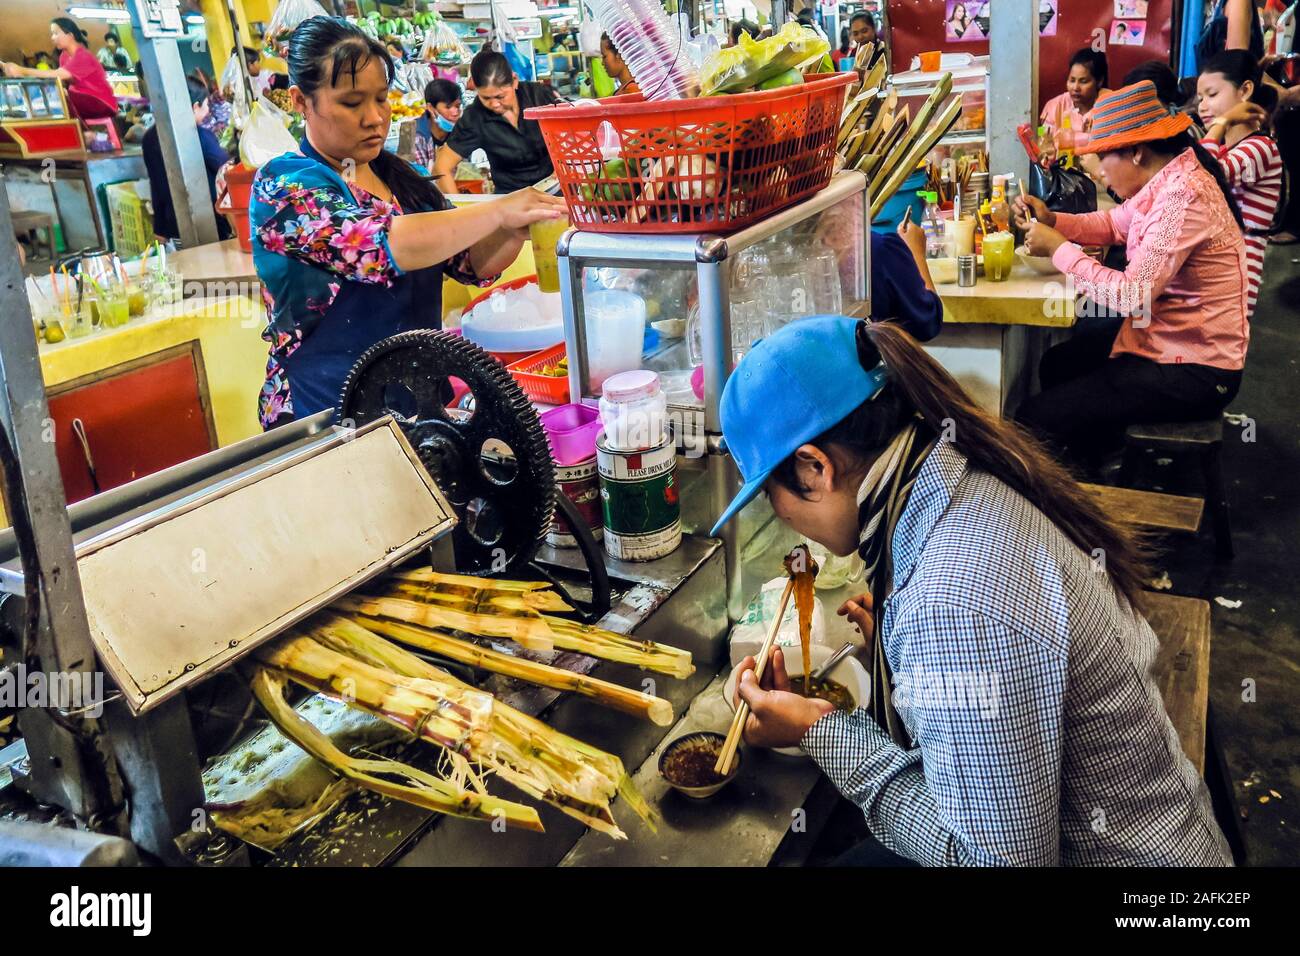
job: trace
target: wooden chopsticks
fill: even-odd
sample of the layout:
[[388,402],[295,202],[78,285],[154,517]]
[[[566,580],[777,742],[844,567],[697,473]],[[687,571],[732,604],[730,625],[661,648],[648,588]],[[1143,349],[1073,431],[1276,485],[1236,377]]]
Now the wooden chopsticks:
[[[749,714],[749,707],[746,701],[740,700],[721,752],[715,764],[714,771],[724,776],[729,773]],[[777,612],[757,658],[754,672],[756,680],[761,680],[783,618],[794,588],[794,580],[792,576],[787,580]]]

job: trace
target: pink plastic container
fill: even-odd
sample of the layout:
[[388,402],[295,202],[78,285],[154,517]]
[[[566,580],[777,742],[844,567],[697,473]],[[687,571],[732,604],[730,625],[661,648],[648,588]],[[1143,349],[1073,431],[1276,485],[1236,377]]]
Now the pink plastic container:
[[597,408],[581,404],[566,404],[544,413],[539,417],[550,444],[554,460],[561,465],[574,465],[592,458],[595,454],[597,437],[602,428]]

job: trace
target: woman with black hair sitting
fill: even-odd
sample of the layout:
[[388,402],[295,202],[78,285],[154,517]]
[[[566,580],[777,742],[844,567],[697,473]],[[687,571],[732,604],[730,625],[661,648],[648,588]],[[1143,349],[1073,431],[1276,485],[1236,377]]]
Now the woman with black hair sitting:
[[[1093,465],[1130,423],[1193,421],[1216,415],[1234,398],[1240,386],[1248,342],[1246,257],[1241,216],[1219,163],[1190,136],[1191,119],[1184,114],[1171,115],[1146,80],[1100,98],[1093,112],[1092,135],[1084,150],[1099,155],[1101,171],[1113,191],[1125,201],[1115,209],[1083,215],[1054,214],[1039,199],[1016,200],[1016,224],[1027,231],[1026,244],[1031,255],[1050,256],[1082,296],[1122,317],[1113,342],[1105,336],[1081,336],[1048,350],[1039,368],[1043,391],[1021,405],[1017,418],[1086,466]],[[1080,246],[1126,244],[1128,263],[1123,271],[1105,267],[1086,255]]]

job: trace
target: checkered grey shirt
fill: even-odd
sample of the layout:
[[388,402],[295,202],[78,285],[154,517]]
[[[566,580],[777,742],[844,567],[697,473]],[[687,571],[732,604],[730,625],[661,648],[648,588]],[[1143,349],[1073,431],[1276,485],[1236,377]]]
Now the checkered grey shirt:
[[861,807],[872,832],[888,849],[926,865],[1231,865],[1230,851],[1213,817],[1207,788],[1183,751],[1149,671],[1159,647],[1150,626],[1113,590],[1104,572],[1036,508],[1001,481],[974,467],[949,442],[941,441],[925,461],[893,539],[894,590],[884,605],[880,638],[893,672],[895,705],[915,745],[904,750],[863,710],[824,716],[806,734],[801,744],[847,799]]

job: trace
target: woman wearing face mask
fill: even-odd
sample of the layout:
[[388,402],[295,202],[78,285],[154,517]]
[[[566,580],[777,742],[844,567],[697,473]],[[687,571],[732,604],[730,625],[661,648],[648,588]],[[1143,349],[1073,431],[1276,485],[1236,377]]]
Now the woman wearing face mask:
[[45,77],[56,76],[64,82],[70,111],[75,118],[86,119],[112,118],[117,112],[117,102],[104,67],[88,48],[86,34],[70,18],[58,17],[51,21],[50,38],[59,55],[59,67],[52,71],[23,67],[13,63],[0,63],[7,77]]
[[[1026,244],[1031,255],[1051,256],[1057,268],[1072,278],[1078,293],[1124,318],[1112,344],[1106,337],[1082,336],[1048,350],[1039,369],[1043,391],[1022,404],[1017,419],[1071,453],[1081,466],[1095,465],[1130,423],[1198,420],[1217,415],[1237,395],[1249,338],[1246,299],[1246,260],[1241,217],[1219,165],[1189,136],[1190,116],[1168,113],[1151,82],[1143,81],[1102,97],[1093,111],[1092,136],[1084,150],[1098,154],[1106,184],[1125,201],[1115,209],[1083,215],[1054,214],[1037,198],[1015,201],[1016,224],[1027,231]],[[1080,245],[1108,245],[1125,243],[1129,262],[1123,271],[1108,269],[1086,255]]]
[[1206,62],[1197,81],[1198,112],[1207,131],[1200,144],[1220,162],[1244,221],[1248,276],[1248,315],[1254,314],[1269,238],[1282,200],[1284,163],[1278,145],[1268,132],[1270,105],[1276,102],[1276,93],[1262,83],[1262,72],[1257,62],[1244,50],[1226,50]]
[[440,78],[430,81],[426,86],[424,92],[426,107],[424,114],[417,120],[413,149],[413,161],[429,170],[433,169],[437,149],[445,143],[461,114],[461,90],[458,84]]
[[365,349],[388,336],[412,329],[441,328],[441,292],[444,273],[463,282],[486,284],[516,258],[532,222],[561,217],[563,201],[531,191],[456,210],[409,164],[383,149],[391,118],[388,94],[394,65],[381,44],[342,18],[319,16],[302,21],[290,39],[287,59],[294,107],[305,119],[305,136],[297,152],[276,157],[261,168],[254,183],[252,209],[254,263],[262,283],[270,321],[264,336],[271,344],[266,380],[258,403],[265,428],[336,406],[347,372]]
[[[762,490],[779,520],[838,555],[861,554],[871,592],[841,609],[862,629],[874,652],[871,708],[832,713],[830,703],[790,693],[779,648],[759,683],[750,657],[742,662],[737,693],[751,706],[744,739],[757,747],[801,746],[844,795],[862,809],[876,843],[854,855],[854,862],[898,862],[898,856],[925,865],[1226,865],[1232,862],[1204,783],[1182,749],[1149,671],[1158,651],[1156,636],[1136,608],[1146,573],[1133,543],[1045,450],[1020,430],[981,411],[945,370],[898,326],[823,315],[788,325],[747,352],[725,386],[720,410],[724,439],[746,483],[718,527]],[[926,694],[936,677],[987,691],[955,705],[944,695]],[[1095,807],[1106,807],[1106,828],[1095,827]],[[1101,573],[1092,556],[1100,547],[1108,558]]]

